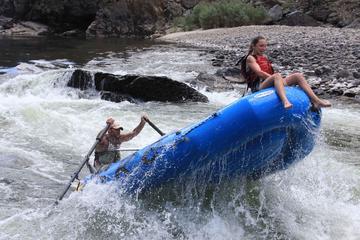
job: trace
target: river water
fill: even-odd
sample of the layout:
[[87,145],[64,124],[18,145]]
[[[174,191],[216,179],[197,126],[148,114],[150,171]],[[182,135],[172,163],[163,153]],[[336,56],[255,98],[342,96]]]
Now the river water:
[[[210,98],[210,103],[194,103],[178,104],[151,102],[134,104],[129,102],[115,103],[103,101],[95,91],[84,92],[66,87],[66,83],[75,68],[122,74],[128,73],[158,75],[164,75],[179,81],[183,81],[194,78],[200,71],[215,72],[209,60],[211,56],[205,54],[205,50],[147,41],[45,39],[0,39],[0,239],[360,239],[360,109],[358,103],[332,100],[333,108],[324,109],[322,126],[315,149],[309,156],[285,170],[257,180],[238,178],[216,184],[198,183],[191,180],[185,183],[170,185],[138,197],[130,197],[119,192],[115,184],[105,186],[92,184],[81,192],[72,192],[57,207],[53,204],[93,143],[97,134],[105,125],[105,121],[110,115],[115,118],[129,131],[139,123],[141,113],[147,113],[150,118],[163,132],[170,132],[198,121],[238,98],[240,93],[235,92],[210,93],[200,90]],[[160,137],[147,125],[138,137],[125,144],[123,148],[140,148],[155,141]],[[80,175],[88,174],[85,168]]]

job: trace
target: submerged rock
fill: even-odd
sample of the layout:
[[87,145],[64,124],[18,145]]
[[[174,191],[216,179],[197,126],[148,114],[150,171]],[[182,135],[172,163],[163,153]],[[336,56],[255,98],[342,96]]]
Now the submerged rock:
[[150,101],[173,102],[208,102],[207,97],[184,83],[173,80],[167,77],[155,76],[129,75],[115,75],[107,73],[95,73],[93,76],[90,72],[78,69],[73,74],[67,85],[67,86],[77,88],[84,90],[95,87],[96,90],[102,92],[102,99],[116,102],[125,101],[135,102],[140,101]]

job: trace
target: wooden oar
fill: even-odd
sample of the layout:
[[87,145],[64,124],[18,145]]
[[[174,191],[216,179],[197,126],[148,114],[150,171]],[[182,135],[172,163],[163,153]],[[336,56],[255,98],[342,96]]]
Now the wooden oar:
[[96,145],[100,142],[102,138],[106,133],[110,127],[110,124],[106,124],[108,125],[97,135],[95,143],[92,146],[87,155],[85,156],[83,161],[76,172],[73,174],[68,184],[62,193],[58,198],[55,203],[56,204],[58,204],[59,201],[61,201],[69,189],[72,183],[78,176],[78,175],[86,163],[87,164],[92,153],[95,149]]
[[148,122],[149,125],[162,136],[166,135],[165,134],[165,133],[161,131],[158,127],[147,118],[146,117],[145,121]]

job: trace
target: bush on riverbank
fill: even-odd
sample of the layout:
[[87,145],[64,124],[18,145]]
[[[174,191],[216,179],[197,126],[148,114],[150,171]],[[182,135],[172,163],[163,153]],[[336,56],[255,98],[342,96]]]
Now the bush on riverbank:
[[208,3],[200,3],[193,9],[192,13],[188,16],[183,17],[175,19],[175,25],[186,30],[192,30],[198,28],[208,29],[213,28],[229,27],[233,27],[245,25],[254,25],[262,23],[266,17],[266,12],[263,8],[259,7],[255,7],[249,4],[244,3],[242,0],[221,0],[216,2]]

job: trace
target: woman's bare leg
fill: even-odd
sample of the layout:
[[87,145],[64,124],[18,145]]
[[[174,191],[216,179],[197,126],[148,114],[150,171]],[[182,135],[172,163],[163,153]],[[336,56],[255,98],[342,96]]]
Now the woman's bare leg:
[[280,74],[278,73],[276,73],[264,80],[265,81],[260,84],[260,89],[263,89],[274,86],[278,95],[280,98],[282,102],[285,109],[288,109],[292,107],[292,105],[289,101],[286,96],[284,85],[284,80]]
[[295,73],[286,77],[285,80],[286,84],[290,86],[293,85],[299,85],[304,91],[307,94],[314,106],[314,107],[318,108],[325,107],[330,107],[331,105],[331,103],[329,101],[321,99],[317,96],[315,94],[308,83],[304,77],[301,73]]

